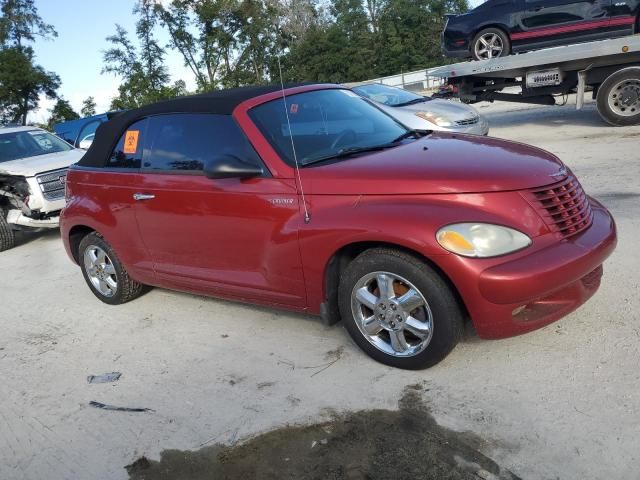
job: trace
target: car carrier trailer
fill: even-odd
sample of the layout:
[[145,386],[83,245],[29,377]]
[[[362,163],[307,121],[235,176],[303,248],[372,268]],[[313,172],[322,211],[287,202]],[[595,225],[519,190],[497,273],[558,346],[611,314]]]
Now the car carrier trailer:
[[547,105],[556,105],[556,97],[573,93],[577,94],[576,107],[580,110],[584,103],[584,92],[591,91],[599,113],[610,124],[620,126],[640,124],[640,34],[626,37],[556,47],[493,59],[465,62],[429,69],[428,75],[446,79],[449,85],[439,96],[458,96],[462,101],[470,103],[496,100]]

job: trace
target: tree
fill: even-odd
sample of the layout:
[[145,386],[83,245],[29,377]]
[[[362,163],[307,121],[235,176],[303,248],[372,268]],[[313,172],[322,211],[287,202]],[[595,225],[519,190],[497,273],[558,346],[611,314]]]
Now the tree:
[[370,78],[376,75],[376,57],[374,47],[374,38],[364,6],[360,0],[335,0],[329,11],[333,19],[331,23],[313,28],[306,34],[303,41],[290,47],[290,52],[286,59],[287,80],[325,82],[345,82]]
[[138,46],[134,45],[123,27],[116,25],[116,33],[106,39],[113,46],[104,53],[104,62],[103,73],[112,73],[121,77],[123,82],[118,89],[118,96],[112,100],[111,109],[127,109],[140,107],[146,104],[184,94],[186,89],[183,81],[178,81],[169,86],[170,77],[164,62],[165,51],[158,43],[154,35],[154,29],[157,22],[157,17],[154,0],[140,0],[132,12],[139,17],[136,26],[136,37],[138,41]]
[[95,100],[93,96],[90,96],[84,100],[82,104],[81,113],[82,117],[87,117],[92,116],[96,114],[96,105]]
[[27,48],[20,49],[15,47],[0,49],[0,122],[18,122],[25,125],[28,112],[37,109],[41,94],[51,99],[56,98],[56,91],[60,85],[60,80],[58,76],[50,72],[45,71],[41,66],[33,64],[33,53],[31,49]]
[[37,36],[46,39],[58,36],[53,27],[45,23],[39,16],[33,0],[0,0],[0,76],[0,121],[10,121],[25,124],[28,112],[37,108],[41,94],[51,99],[56,97],[56,91],[60,84],[60,78],[55,74],[34,63],[34,50],[26,43],[33,42]]
[[279,39],[282,35],[280,31],[280,2],[272,0],[173,0],[167,7],[157,4],[156,9],[163,25],[169,33],[171,40],[170,46],[175,49],[182,55],[185,64],[193,73],[199,90],[209,90],[224,86],[238,86],[248,84],[263,83],[271,81],[272,60],[280,48]]
[[61,97],[57,101],[53,108],[50,109],[51,115],[47,123],[49,130],[52,130],[54,124],[80,118],[79,114],[73,110],[69,102]]
[[378,73],[382,76],[437,65],[443,62],[441,47],[440,34],[444,26],[445,13],[462,13],[468,9],[467,0],[388,0],[380,12],[379,17],[379,35],[378,44],[385,46],[379,50]]
[[53,37],[57,37],[57,33],[52,25],[46,24],[39,16],[33,0],[0,0],[0,11],[3,15],[0,18],[0,43],[4,46],[9,46],[14,45],[21,48],[25,42],[33,42],[37,36],[47,39]]

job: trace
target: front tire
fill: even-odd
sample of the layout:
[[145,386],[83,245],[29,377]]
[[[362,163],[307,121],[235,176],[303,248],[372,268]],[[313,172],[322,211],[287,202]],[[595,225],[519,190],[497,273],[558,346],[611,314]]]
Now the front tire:
[[463,313],[453,293],[441,276],[422,260],[400,251],[384,248],[373,248],[361,254],[349,264],[341,275],[339,291],[339,307],[346,329],[360,348],[377,361],[395,367],[406,369],[422,369],[435,365],[447,356],[461,338],[463,327]]
[[615,72],[605,79],[598,89],[596,100],[598,112],[605,121],[614,126],[626,126],[640,124],[640,67],[628,67]]
[[96,232],[92,232],[81,240],[78,251],[78,258],[85,281],[95,296],[103,302],[112,305],[123,304],[140,296],[144,291],[144,285],[137,282],[131,278],[111,246]]
[[0,208],[0,252],[13,248],[15,245],[15,235],[11,225],[8,224],[5,217],[5,212]]
[[511,51],[511,43],[508,36],[504,31],[497,28],[488,28],[482,30],[475,35],[471,44],[471,55],[474,60],[483,60],[508,56]]

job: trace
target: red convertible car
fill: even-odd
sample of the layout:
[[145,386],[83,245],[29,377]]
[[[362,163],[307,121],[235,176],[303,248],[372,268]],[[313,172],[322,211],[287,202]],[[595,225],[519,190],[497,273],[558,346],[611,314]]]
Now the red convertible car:
[[117,305],[140,296],[149,285],[322,315],[328,324],[341,319],[356,343],[374,359],[396,367],[415,369],[435,365],[456,346],[468,317],[482,338],[506,337],[539,328],[575,310],[597,291],[603,273],[602,264],[617,244],[614,220],[604,207],[584,193],[577,179],[556,157],[544,151],[517,143],[477,136],[411,131],[349,90],[332,85],[262,87],[231,90],[180,98],[122,113],[100,126],[89,152],[68,172],[62,235],[69,257],[80,266],[90,290],[103,302]]

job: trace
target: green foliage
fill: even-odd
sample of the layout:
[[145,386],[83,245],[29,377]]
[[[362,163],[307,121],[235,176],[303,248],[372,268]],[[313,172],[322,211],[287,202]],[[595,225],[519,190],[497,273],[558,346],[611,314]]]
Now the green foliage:
[[2,15],[0,18],[0,44],[3,46],[15,46],[20,47],[26,42],[33,42],[36,36],[44,38],[49,38],[56,37],[57,33],[51,25],[45,23],[39,16],[33,0],[0,0],[0,11]]
[[349,0],[333,0],[330,12],[330,21],[318,24],[309,30],[300,42],[288,44],[288,52],[283,61],[287,80],[321,82],[348,82],[395,74],[441,64],[443,60],[440,43],[440,34],[444,26],[444,13],[461,13],[469,8],[466,0]]
[[50,111],[51,115],[47,123],[48,130],[53,130],[53,125],[57,123],[73,120],[80,118],[79,114],[75,112],[68,101],[62,98],[59,98],[54,106]]
[[156,9],[162,24],[170,34],[171,40],[170,46],[178,51],[182,56],[185,64],[193,73],[199,90],[207,90],[223,86],[227,87],[270,82],[272,59],[277,49],[277,45],[281,36],[278,20],[281,2],[262,0],[175,0],[167,7],[157,4]]
[[0,80],[0,122],[19,122],[25,125],[28,112],[37,108],[40,95],[44,95],[50,98],[56,98],[56,91],[60,84],[60,78],[53,73],[45,71],[43,67],[35,64],[33,49],[25,44],[34,41],[36,37],[48,38],[55,37],[57,34],[52,26],[45,23],[39,16],[33,0],[0,0]]
[[44,95],[49,98],[55,98],[60,84],[59,76],[44,70],[40,65],[34,65],[33,58],[33,51],[29,48],[9,47],[0,49],[0,122],[17,122],[25,124],[28,112],[38,107],[40,95]]
[[81,113],[82,117],[87,117],[92,116],[96,114],[96,105],[95,100],[93,96],[90,96],[84,100],[82,104]]
[[138,41],[138,46],[134,45],[123,27],[116,25],[116,33],[106,39],[113,46],[104,53],[104,63],[103,72],[112,73],[121,77],[123,82],[118,89],[118,96],[112,100],[111,109],[128,109],[135,108],[164,99],[172,98],[185,93],[185,85],[182,80],[169,85],[170,76],[164,63],[165,50],[158,43],[154,35],[154,29],[158,19],[154,0],[140,0],[132,12],[139,16],[136,26],[136,37]]
[[[440,34],[443,27],[445,13],[461,13],[469,8],[466,0],[175,0],[155,3],[151,12],[148,0],[142,0],[136,12],[140,18],[137,33],[139,40],[146,39],[156,23],[167,30],[170,37],[169,47],[177,51],[193,74],[199,91],[226,87],[279,82],[278,57],[282,60],[284,81],[335,82],[355,81],[432,66],[443,62],[440,46]],[[145,43],[142,50],[153,54],[143,58],[129,42],[123,30],[109,40],[119,47],[106,53],[107,70],[120,74],[127,80],[121,87],[118,106],[135,105],[136,89],[143,89],[146,82],[163,73],[162,59],[164,52],[153,41]]]

